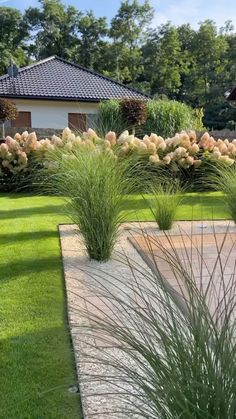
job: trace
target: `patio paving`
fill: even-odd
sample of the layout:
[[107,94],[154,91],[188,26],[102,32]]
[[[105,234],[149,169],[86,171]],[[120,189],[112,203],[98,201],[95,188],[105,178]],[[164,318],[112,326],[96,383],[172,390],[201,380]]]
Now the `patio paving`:
[[[117,372],[110,366],[105,365],[103,361],[111,356],[117,358],[122,357],[122,362],[130,363],[130,359],[124,360],[117,341],[112,338],[104,337],[94,329],[93,319],[97,316],[109,316],[116,321],[122,316],[118,308],[112,305],[104,290],[106,288],[107,293],[115,293],[121,298],[134,301],[132,291],[134,280],[131,270],[123,260],[127,257],[140,267],[140,273],[136,280],[143,285],[142,269],[151,274],[158,259],[158,268],[169,284],[176,292],[180,292],[180,284],[163,258],[161,246],[171,249],[170,241],[166,235],[157,229],[156,223],[127,223],[122,225],[119,237],[112,260],[104,263],[89,260],[87,256],[77,227],[72,225],[63,225],[59,226],[67,295],[69,324],[74,350],[83,410],[85,419],[124,419],[131,418],[142,419],[137,415],[127,415],[127,406],[125,401],[120,393],[126,389],[113,384],[113,380],[107,381],[106,376],[116,377]],[[170,234],[171,239],[183,264],[189,267],[189,272],[197,276],[199,265],[199,255],[197,249],[204,248],[206,263],[202,268],[204,274],[203,287],[208,283],[209,274],[217,259],[217,246],[223,245],[222,256],[224,264],[224,276],[232,279],[235,263],[235,251],[236,229],[233,223],[226,221],[204,222],[196,222],[182,222],[176,223]],[[216,287],[220,285],[221,269],[219,265],[215,270],[215,276],[214,280]],[[153,240],[152,250],[149,241],[141,236],[142,232],[149,235],[149,239]],[[122,278],[122,289],[117,289],[117,279]],[[188,235],[192,235],[192,239],[196,249],[192,249],[191,241]],[[156,240],[160,240],[160,246],[155,244]],[[226,257],[231,249],[230,258]],[[195,283],[200,287],[200,280]],[[224,240],[226,230],[228,234]],[[154,254],[154,259],[150,251]]]
[[[134,236],[129,239],[150,268],[154,271],[158,272],[164,279],[168,288],[179,298],[180,303],[189,299],[189,291],[186,282],[190,281],[195,284],[198,291],[204,295],[212,314],[214,313],[225,293],[225,289],[228,289],[229,293],[235,292],[236,252],[236,232],[220,233],[195,234],[191,236],[184,234],[160,237],[160,235]],[[182,268],[177,272],[175,265],[176,260],[178,260],[178,266]],[[181,274],[184,270],[185,275]]]

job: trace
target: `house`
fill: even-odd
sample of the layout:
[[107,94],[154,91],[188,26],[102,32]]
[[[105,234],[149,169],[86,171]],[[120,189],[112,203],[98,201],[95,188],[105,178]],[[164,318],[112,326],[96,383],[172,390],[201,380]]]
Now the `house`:
[[88,124],[92,125],[94,117],[98,111],[99,102],[111,99],[120,99],[125,97],[134,98],[147,99],[146,95],[109,78],[95,72],[56,56],[53,56],[20,69],[17,75],[11,78],[8,74],[0,77],[0,97],[13,99],[19,111],[18,119],[11,121],[11,126],[19,128],[24,127],[37,129],[44,128],[62,129],[66,126],[76,129],[85,130],[88,126]]

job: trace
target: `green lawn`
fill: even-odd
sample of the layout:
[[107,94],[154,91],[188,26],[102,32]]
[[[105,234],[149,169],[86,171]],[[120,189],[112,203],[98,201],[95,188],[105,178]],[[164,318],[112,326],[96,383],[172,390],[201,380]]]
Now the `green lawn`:
[[61,200],[57,198],[43,197],[31,197],[0,195],[0,215],[1,219],[0,242],[0,375],[0,418],[7,419],[57,419],[61,418],[70,419],[81,418],[80,411],[79,396],[70,394],[67,387],[76,382],[75,367],[67,328],[63,277],[57,228],[57,223],[65,221],[65,217],[61,213]]
[[[222,219],[226,219],[228,216],[225,208],[224,197],[221,192],[213,192],[209,193],[189,193],[185,195],[177,213],[176,219],[179,220]],[[129,195],[124,204],[124,212],[127,214],[126,219],[129,221],[139,220],[137,221],[149,221],[153,220],[153,216],[151,212],[148,208],[147,202],[143,198],[141,195]],[[146,199],[151,199],[151,196],[146,195]]]
[[[21,419],[63,418],[68,419],[80,418],[79,396],[68,394],[68,386],[76,382],[75,367],[67,327],[64,288],[57,227],[57,223],[68,222],[62,212],[63,202],[60,198],[50,197],[11,195],[0,195],[0,214],[1,220],[0,243],[0,388],[1,399],[0,418]],[[178,212],[178,219],[198,219],[227,218],[224,207],[224,197],[218,192],[208,194],[189,194],[185,196],[183,203]],[[123,211],[128,212],[127,220],[152,220],[152,216],[141,195],[127,196]]]

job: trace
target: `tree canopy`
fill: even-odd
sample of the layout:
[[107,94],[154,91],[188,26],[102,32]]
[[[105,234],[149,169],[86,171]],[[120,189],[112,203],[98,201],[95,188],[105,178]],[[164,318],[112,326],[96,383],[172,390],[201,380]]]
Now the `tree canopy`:
[[123,0],[110,23],[105,17],[96,17],[92,11],[83,12],[72,5],[66,6],[59,0],[39,0],[39,7],[30,7],[22,14],[19,10],[9,7],[0,7],[0,73],[3,74],[11,63],[21,66],[33,61],[56,55],[100,72],[132,87],[137,88],[156,97],[179,100],[204,111],[204,122],[207,127],[224,128],[228,121],[236,120],[236,112],[225,99],[225,93],[236,84],[236,33],[231,21],[226,21],[223,27],[219,28],[210,19],[200,23],[198,29],[194,29],[187,23],[176,27],[171,22],[155,27],[152,22],[153,16],[153,9],[149,0],[141,3],[137,0]]

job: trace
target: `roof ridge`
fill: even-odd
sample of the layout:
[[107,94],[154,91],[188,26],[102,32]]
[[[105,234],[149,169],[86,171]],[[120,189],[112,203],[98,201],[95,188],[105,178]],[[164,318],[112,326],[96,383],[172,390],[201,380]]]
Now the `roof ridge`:
[[125,88],[138,94],[140,94],[147,97],[148,99],[151,96],[138,90],[128,86],[120,82],[102,74],[91,69],[89,69],[79,64],[67,60],[56,55],[52,57],[61,61],[71,65],[87,72],[95,75]]

